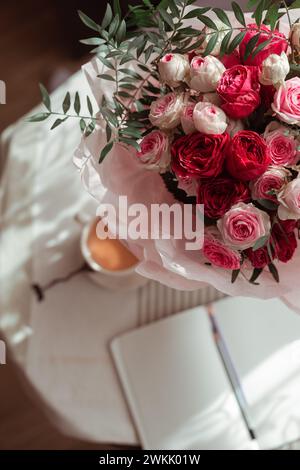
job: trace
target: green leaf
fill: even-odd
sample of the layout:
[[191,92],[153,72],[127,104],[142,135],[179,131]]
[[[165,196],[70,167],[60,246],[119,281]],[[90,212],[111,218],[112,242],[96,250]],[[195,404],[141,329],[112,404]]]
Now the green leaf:
[[116,39],[119,44],[125,39],[126,35],[126,23],[123,18],[123,20],[121,22],[116,35]]
[[227,15],[222,9],[218,8],[212,8],[213,12],[215,13],[219,20],[229,27],[231,28],[231,24],[229,19]]
[[218,29],[214,22],[208,17],[201,15],[199,15],[198,18],[202,23],[208,27],[213,30],[218,30]]
[[295,9],[300,8],[300,0],[296,0],[289,6],[289,10],[291,9]]
[[78,14],[81,20],[85,25],[91,29],[96,31],[99,32],[100,30],[100,26],[89,17],[80,10],[78,10]]
[[267,235],[264,236],[258,239],[252,248],[253,251],[255,251],[259,249],[264,247],[266,244],[269,238],[269,236]]
[[253,50],[257,43],[260,36],[260,33],[258,33],[251,37],[251,38],[247,44],[245,50],[245,54],[243,58],[246,61],[251,54]]
[[102,79],[115,82],[115,78],[110,75],[106,74],[101,74],[97,75],[97,77]]
[[111,23],[113,16],[112,8],[111,7],[109,3],[107,3],[107,5],[104,17],[103,18],[102,23],[101,25],[103,29],[106,29],[109,24]]
[[203,55],[206,56],[210,54],[213,50],[218,40],[219,35],[220,34],[216,33],[212,35],[211,36],[206,47]]
[[239,22],[241,24],[244,26],[246,26],[245,17],[244,19],[244,14],[240,6],[235,2],[233,2],[231,3],[232,9],[236,18]]
[[135,148],[135,149],[139,151],[140,150],[140,146],[137,142],[136,140],[131,139],[121,136],[120,137],[120,141]]
[[91,116],[93,116],[93,107],[90,99],[88,95],[87,97],[87,104],[88,110]]
[[262,50],[272,41],[272,37],[270,37],[270,38],[265,41],[264,41],[257,46],[255,50],[254,50],[252,54],[252,58],[253,58]]
[[111,62],[101,55],[98,56],[98,57],[101,62],[108,68],[112,70],[115,70],[115,68],[113,64]]
[[80,123],[79,121],[81,131],[82,133],[84,132],[86,128],[86,124],[84,119],[80,119]]
[[94,131],[95,127],[95,122],[92,121],[86,128],[85,132],[85,136],[87,137]]
[[174,28],[173,19],[171,15],[166,11],[162,9],[158,9],[160,15],[164,21],[171,29],[172,31]]
[[80,40],[80,43],[87,45],[91,45],[95,46],[103,44],[105,41],[104,39],[96,37],[90,37],[92,38],[88,38]]
[[71,99],[70,94],[71,93],[67,92],[64,99],[62,106],[64,114],[66,114],[70,108],[71,104]]
[[109,142],[111,138],[112,132],[112,131],[108,123],[106,123],[106,136],[107,142]]
[[254,16],[255,21],[258,27],[259,26],[260,26],[262,22],[262,17],[265,6],[265,0],[261,0],[256,9],[253,16]]
[[187,13],[183,18],[184,19],[198,18],[199,16],[204,14],[211,9],[209,8],[211,7],[203,8],[196,8]]
[[273,211],[278,209],[278,205],[274,202],[268,199],[258,199],[257,202],[260,205],[264,208],[268,210],[269,210]]
[[116,33],[120,25],[120,19],[118,15],[116,15],[112,21],[109,27],[108,33],[110,38],[114,36]]
[[[269,22],[271,30],[274,30],[277,22],[279,18],[279,10],[278,12],[279,5],[274,3],[272,3],[267,12],[266,16],[266,20]],[[300,3],[300,0],[299,1]]]
[[231,38],[233,32],[232,30],[227,33],[226,34],[223,39],[221,43],[220,52],[221,57],[225,54],[226,54],[229,42]]
[[240,269],[235,269],[237,270],[233,270],[232,273],[231,279],[231,283],[234,283],[236,280],[240,272]]
[[74,109],[77,115],[79,115],[81,108],[81,106],[79,94],[77,91],[75,95],[74,105]]
[[270,263],[268,266],[270,272],[277,283],[279,283],[279,274],[277,269],[273,263]]
[[143,78],[142,76],[130,69],[126,68],[121,68],[123,69],[119,69],[119,73],[120,72],[127,75],[131,76],[133,78],[140,80],[144,79]]
[[258,3],[259,0],[249,0],[247,4],[248,9],[251,10],[252,10],[254,6]]
[[64,122],[68,119],[68,116],[62,119],[58,118],[60,119],[56,119],[56,120],[52,126],[50,130],[53,130],[54,129]]
[[114,14],[119,16],[119,19],[122,15],[121,7],[120,5],[120,1],[118,0],[113,0],[113,8]]
[[42,95],[42,99],[45,106],[50,112],[51,110],[51,100],[47,90],[44,85],[40,83],[39,86]]
[[249,280],[250,283],[255,283],[255,282],[263,271],[263,268],[254,268],[254,269],[251,276]]
[[34,115],[27,118],[26,120],[29,122],[40,122],[46,120],[50,115],[50,113],[38,113]]
[[99,164],[101,164],[104,159],[111,150],[113,146],[114,142],[112,141],[111,141],[102,149],[99,160]]
[[236,48],[242,41],[244,38],[246,34],[246,31],[242,31],[244,32],[241,32],[237,35],[234,37],[229,46],[227,52],[229,54],[233,52]]

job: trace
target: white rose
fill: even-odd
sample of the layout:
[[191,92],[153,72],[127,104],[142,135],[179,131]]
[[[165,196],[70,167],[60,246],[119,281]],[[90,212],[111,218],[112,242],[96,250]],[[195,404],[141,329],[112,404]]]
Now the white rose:
[[295,220],[300,219],[300,178],[298,177],[287,184],[283,189],[278,195],[277,198],[280,204],[278,211],[278,215],[281,220],[286,220],[290,219]]
[[206,134],[220,134],[224,133],[227,127],[227,121],[225,113],[219,108],[213,104],[206,102],[199,102],[195,106],[193,114],[194,123],[197,130]]
[[168,130],[173,129],[180,124],[181,116],[184,106],[184,99],[183,94],[176,94],[175,92],[171,92],[159,98],[151,103],[149,119],[153,125],[160,128],[164,130]]
[[[214,20],[214,22],[219,32],[217,41],[213,49],[210,54],[214,56],[216,56],[220,55],[221,43],[225,36],[228,32],[228,28],[224,23],[219,20]],[[205,50],[212,33],[214,33],[217,31],[205,26],[202,30],[202,34],[206,35],[204,40],[197,50],[196,49],[196,54],[202,54]]]
[[189,62],[184,56],[179,54],[169,53],[162,57],[162,58],[159,62],[158,66],[160,77],[162,82],[172,87],[178,87],[182,82],[186,80],[189,74]]
[[290,36],[289,38],[291,42],[291,43],[297,51],[300,51],[300,22],[295,22],[297,23],[294,23],[290,32]]
[[189,134],[195,132],[196,130],[193,118],[193,112],[195,107],[195,103],[188,103],[184,108],[181,117],[181,123],[183,130],[185,134]]
[[278,84],[283,83],[290,69],[289,62],[285,52],[282,52],[281,55],[273,54],[269,55],[263,62],[261,71],[259,76],[259,80],[261,84],[266,85],[274,85]]
[[216,58],[212,56],[207,56],[203,58],[197,56],[192,59],[190,72],[191,74],[190,87],[195,90],[203,93],[215,91],[217,89],[218,83],[225,69],[224,65]]

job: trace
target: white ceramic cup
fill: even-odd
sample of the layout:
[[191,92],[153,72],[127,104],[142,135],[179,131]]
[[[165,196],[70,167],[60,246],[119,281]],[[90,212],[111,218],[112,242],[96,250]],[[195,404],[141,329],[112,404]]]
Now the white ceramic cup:
[[93,270],[87,274],[94,282],[103,287],[114,290],[124,289],[125,290],[137,288],[145,285],[149,280],[135,271],[139,263],[127,269],[116,271],[109,270],[104,268],[92,258],[88,243],[88,239],[90,231],[95,221],[93,220],[84,225],[81,236],[81,252],[87,264]]

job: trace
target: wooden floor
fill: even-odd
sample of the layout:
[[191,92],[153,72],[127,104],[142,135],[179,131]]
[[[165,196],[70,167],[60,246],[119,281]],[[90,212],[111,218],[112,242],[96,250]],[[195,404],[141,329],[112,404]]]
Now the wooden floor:
[[[37,83],[42,82],[51,86],[57,79],[57,70],[61,71],[62,76],[73,72],[79,68],[82,62],[86,61],[86,57],[79,59],[72,59],[72,55],[66,46],[63,34],[58,31],[57,11],[53,6],[57,2],[34,0],[1,0],[0,5],[1,26],[0,31],[0,79],[5,81],[7,86],[7,105],[0,105],[0,131],[27,112],[41,100]],[[106,445],[101,446],[73,439],[63,435],[51,424],[40,407],[30,397],[30,390],[24,386],[12,359],[8,356],[7,365],[0,366],[0,449],[108,449],[113,447]]]

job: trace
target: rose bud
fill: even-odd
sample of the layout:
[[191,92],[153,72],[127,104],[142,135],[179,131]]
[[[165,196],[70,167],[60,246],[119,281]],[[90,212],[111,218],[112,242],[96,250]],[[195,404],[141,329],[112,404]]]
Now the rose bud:
[[204,180],[200,180],[198,186],[198,192],[197,203],[204,205],[204,213],[208,218],[217,219],[221,217],[234,205],[239,202],[250,202],[250,192],[248,186],[244,183],[233,179],[229,177],[221,176],[216,178]]
[[298,144],[295,136],[291,130],[287,127],[280,124],[276,121],[272,121],[266,128],[264,134],[264,138],[267,144],[273,165],[280,166],[292,166],[297,163],[299,157],[299,153],[297,150]]
[[225,150],[229,140],[229,136],[227,133],[215,135],[207,135],[196,131],[195,133],[183,136],[176,139],[171,146],[171,167],[178,179],[197,178],[216,177],[222,172],[225,155]]
[[169,53],[162,57],[158,64],[158,68],[160,76],[162,82],[172,87],[177,87],[188,78],[189,72],[190,67],[187,58],[179,54]]
[[255,67],[249,67],[241,65],[238,65],[226,70],[219,81],[217,92],[223,100],[222,108],[228,116],[234,119],[241,119],[250,115],[260,104],[260,87],[257,70]]
[[150,108],[149,119],[153,125],[160,128],[164,130],[168,130],[177,127],[180,123],[181,118],[181,114],[183,110],[184,105],[184,101],[183,94],[177,94],[173,92],[165,95],[152,102]]
[[269,235],[271,226],[269,215],[256,207],[251,203],[247,204],[240,202],[232,207],[223,217],[224,218],[218,220],[217,225],[221,233],[226,244],[237,249],[243,250],[254,246],[257,240],[265,236]]
[[252,194],[252,199],[256,200],[259,199],[268,199],[277,202],[277,198],[276,195],[282,188],[287,182],[290,175],[290,172],[284,168],[276,167],[271,167],[257,179],[250,183],[250,186]]
[[212,56],[207,56],[203,58],[197,56],[192,59],[190,67],[190,74],[191,78],[190,83],[190,87],[195,90],[203,93],[207,92],[211,92],[216,90],[219,81],[225,69],[224,65],[216,58]]
[[[255,24],[247,24],[247,31],[239,47],[240,56],[242,61],[245,65],[251,65],[260,66],[265,59],[272,54],[280,54],[287,51],[288,43],[285,35],[281,33],[277,30],[273,30],[273,36],[269,27],[263,24],[262,23],[259,27]],[[245,60],[246,47],[250,40],[259,33],[260,33],[258,40],[256,43],[256,47],[269,39],[270,41],[264,48],[253,57],[252,54]]]
[[204,243],[202,249],[202,253],[209,262],[215,266],[225,269],[236,270],[240,268],[241,262],[241,256],[238,251],[232,249],[225,245],[221,238],[220,234],[216,228],[217,227],[210,227],[205,230],[204,237]]
[[300,178],[298,177],[287,184],[279,194],[277,198],[280,204],[278,211],[278,215],[281,220],[286,220],[291,219],[295,220],[300,219]]
[[267,145],[263,138],[255,132],[244,130],[236,133],[231,140],[227,149],[226,164],[228,172],[234,177],[239,180],[246,181],[250,181],[257,178],[266,171],[271,162],[271,161]]
[[196,129],[200,132],[202,132],[205,134],[223,134],[227,127],[227,119],[225,113],[218,107],[208,102],[198,102],[195,107],[193,113],[193,118]]
[[287,124],[300,126],[300,102],[299,98],[300,94],[300,77],[295,77],[288,80],[281,85],[277,90],[274,96],[274,100],[272,104],[272,110],[276,113],[278,118],[282,121],[287,123]]
[[[226,25],[222,22],[220,20],[216,19],[217,20],[214,20],[215,25],[218,31],[218,38],[213,50],[209,53],[214,56],[219,56],[220,54],[222,41],[227,33],[228,33],[228,29]],[[201,37],[205,36],[203,41],[197,50],[195,50],[196,54],[200,54],[199,55],[203,54],[207,46],[208,42],[211,37],[212,34],[216,32],[216,29],[212,29],[207,26],[206,26],[202,29],[201,33]]]
[[141,150],[136,154],[139,161],[146,169],[159,171],[161,173],[165,172],[168,167],[170,163],[170,152],[169,139],[167,135],[161,131],[155,130],[150,133],[143,138],[140,145]]
[[184,108],[181,117],[181,123],[183,130],[185,134],[189,134],[195,132],[196,130],[193,118],[193,113],[195,106],[196,103],[188,103]]
[[294,23],[291,29],[289,38],[293,47],[299,52],[300,50],[300,22],[295,22],[297,23]]
[[285,52],[282,52],[281,55],[273,54],[269,56],[263,61],[261,71],[259,75],[259,80],[261,84],[266,85],[278,85],[283,83],[290,69],[289,62]]

